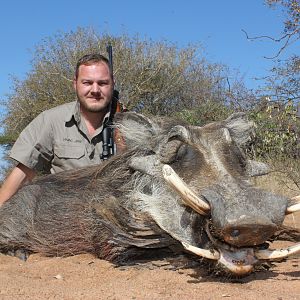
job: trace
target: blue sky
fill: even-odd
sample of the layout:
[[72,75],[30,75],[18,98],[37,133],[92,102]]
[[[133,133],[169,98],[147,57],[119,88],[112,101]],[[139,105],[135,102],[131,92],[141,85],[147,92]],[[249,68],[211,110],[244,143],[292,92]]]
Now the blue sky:
[[[252,36],[265,34],[278,37],[282,29],[282,12],[278,10],[273,10],[264,5],[263,0],[218,0],[212,1],[190,0],[183,1],[173,0],[115,0],[111,1],[91,0],[87,1],[53,0],[12,0],[1,2],[0,34],[1,38],[0,57],[1,70],[0,75],[0,98],[2,99],[10,92],[11,84],[10,74],[22,78],[30,69],[31,52],[35,45],[39,44],[43,38],[51,36],[60,31],[67,32],[74,30],[78,27],[93,27],[99,31],[104,30],[116,35],[126,32],[130,35],[138,34],[142,37],[150,38],[154,40],[166,39],[183,47],[191,43],[200,43],[206,48],[206,58],[213,62],[223,63],[234,69],[238,69],[245,78],[246,85],[250,88],[256,88],[258,84],[253,78],[264,76],[273,64],[262,56],[272,56],[280,46],[267,41],[259,41],[251,42],[247,40],[241,29],[245,30]],[[296,47],[291,47],[286,55],[294,51]]]

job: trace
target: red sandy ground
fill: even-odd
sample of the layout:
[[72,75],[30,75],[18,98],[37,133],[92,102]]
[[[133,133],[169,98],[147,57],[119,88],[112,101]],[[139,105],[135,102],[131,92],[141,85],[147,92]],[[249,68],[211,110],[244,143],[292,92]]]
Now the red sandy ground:
[[[144,266],[116,267],[108,262],[96,258],[90,255],[82,255],[65,258],[50,258],[33,255],[25,262],[13,257],[0,255],[0,300],[17,299],[77,299],[181,299],[210,299],[214,299],[285,300],[300,299],[300,255],[296,256],[288,261],[277,263],[270,269],[257,272],[245,278],[234,281],[224,278],[217,278],[210,276],[202,268],[171,268],[169,264],[163,261],[155,261]],[[287,217],[286,223],[300,228],[300,212]],[[282,242],[279,246],[286,245]]]

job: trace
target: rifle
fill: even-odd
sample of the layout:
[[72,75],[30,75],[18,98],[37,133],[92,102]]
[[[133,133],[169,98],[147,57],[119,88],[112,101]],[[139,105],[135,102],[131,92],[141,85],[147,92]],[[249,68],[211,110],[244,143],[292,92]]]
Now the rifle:
[[[105,124],[104,125],[103,134],[102,132],[103,146],[103,151],[101,157],[101,159],[106,160],[111,156],[115,154],[116,152],[116,147],[114,139],[114,128],[112,128],[114,115],[118,111],[120,111],[119,95],[118,91],[114,89],[112,99],[110,105],[110,111],[109,118]],[[108,44],[107,48],[109,63],[110,72],[111,72],[113,78],[113,65],[112,46]]]

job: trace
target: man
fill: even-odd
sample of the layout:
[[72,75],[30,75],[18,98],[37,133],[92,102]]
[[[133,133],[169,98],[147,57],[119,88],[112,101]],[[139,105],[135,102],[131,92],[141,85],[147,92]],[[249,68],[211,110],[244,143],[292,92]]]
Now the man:
[[52,173],[56,173],[61,171],[94,164],[101,163],[102,143],[102,133],[103,127],[109,116],[109,111],[110,105],[113,95],[114,84],[108,60],[103,56],[98,54],[84,55],[79,61],[78,61],[73,82],[74,88],[77,95],[77,101],[61,105],[42,113],[33,120],[22,132],[13,147],[9,156],[18,162],[16,166],[4,182],[0,190],[0,206],[12,196],[25,182],[30,181],[34,178],[36,171],[48,169]]

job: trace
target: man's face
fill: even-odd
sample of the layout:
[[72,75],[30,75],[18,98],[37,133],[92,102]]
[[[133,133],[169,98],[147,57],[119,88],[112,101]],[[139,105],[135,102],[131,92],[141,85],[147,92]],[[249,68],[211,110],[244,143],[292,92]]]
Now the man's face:
[[110,75],[109,68],[105,63],[100,62],[90,65],[82,65],[79,67],[77,79],[74,79],[74,88],[76,92],[81,108],[81,112],[106,112],[112,98],[113,90],[113,81]]

